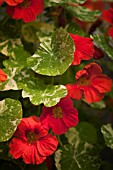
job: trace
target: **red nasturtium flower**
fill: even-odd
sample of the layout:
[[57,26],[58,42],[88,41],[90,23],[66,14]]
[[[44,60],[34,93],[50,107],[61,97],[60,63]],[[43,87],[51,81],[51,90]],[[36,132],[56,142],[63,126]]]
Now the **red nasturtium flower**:
[[19,125],[18,126],[16,131],[14,134],[14,139],[13,137],[10,143],[9,142],[10,151],[9,151],[12,156],[16,159],[22,157],[24,162],[27,164],[41,164],[47,157],[48,156],[54,153],[57,147],[58,143],[57,137],[50,134],[48,134],[48,131],[44,129],[40,122],[38,117],[34,116],[32,116],[28,118],[23,118]]
[[40,118],[41,122],[45,129],[46,128],[48,131],[51,127],[52,129],[52,131],[56,134],[60,134],[58,135],[65,133],[70,127],[75,126],[77,125],[78,121],[78,111],[74,108],[73,103],[69,96],[65,96],[67,97],[62,98],[59,103],[52,107],[47,107],[43,106],[42,114],[41,114]]
[[70,33],[70,35],[72,38],[74,42],[75,46],[74,59],[72,63],[72,65],[76,65],[80,64],[81,60],[88,60],[93,57],[94,49],[94,45],[91,38],[80,36],[76,34],[76,35]]
[[5,72],[1,69],[0,70],[0,82],[3,82],[7,80],[7,76]]
[[95,63],[91,63],[87,65],[86,65],[83,70],[79,70],[76,74],[76,80],[77,80],[75,84],[67,84],[66,86],[68,90],[69,95],[73,98],[79,100],[83,97],[81,96],[84,95],[85,100],[90,103],[95,102],[99,102],[104,97],[104,93],[109,92],[111,90],[112,84],[112,80],[108,77],[106,75],[102,74],[102,71],[99,65]]
[[18,4],[19,5],[13,6],[9,6],[9,4],[6,8],[6,11],[12,18],[17,20],[21,19],[25,22],[30,22],[35,20],[37,15],[41,14],[43,12],[44,8],[44,1],[42,0],[24,0],[23,2]]

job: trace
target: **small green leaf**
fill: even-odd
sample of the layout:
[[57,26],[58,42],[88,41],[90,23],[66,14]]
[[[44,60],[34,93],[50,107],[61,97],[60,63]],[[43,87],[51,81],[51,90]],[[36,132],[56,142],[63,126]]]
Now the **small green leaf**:
[[67,137],[70,144],[75,144],[78,140],[78,142],[82,141],[83,142],[87,142],[93,144],[97,142],[97,135],[96,130],[93,125],[89,124],[91,123],[84,122],[80,122],[76,127],[70,128],[68,132],[66,133],[66,137]]
[[106,124],[108,125],[104,125],[101,127],[101,131],[105,140],[105,144],[112,149],[113,149],[113,129],[111,125],[112,124]]
[[93,36],[93,40],[98,44],[100,48],[102,48],[103,51],[109,56],[112,61],[113,59],[113,48],[110,47],[103,35],[96,34],[94,35]]
[[35,71],[35,72],[43,75],[54,76],[63,74],[68,68],[71,64],[73,60],[74,48],[73,40],[67,32],[61,28],[55,31],[52,36],[52,39],[45,42],[41,44],[41,48],[36,50],[36,52],[32,57],[28,58],[27,62],[29,67]]
[[101,14],[99,10],[92,11],[89,9],[82,6],[74,6],[76,7],[72,6],[68,6],[66,5],[65,7],[71,14],[72,15],[76,17],[80,20],[86,22],[91,22],[96,20],[98,15],[99,17],[100,15]]
[[7,98],[7,99],[0,101],[0,142],[6,141],[10,139],[15,131],[17,126],[20,122],[22,117],[22,109],[21,104],[18,100],[14,100],[14,99]]
[[73,146],[69,144],[65,145],[58,150],[56,151],[55,155],[55,159],[57,170],[76,170],[98,170],[100,165],[99,155],[98,154],[96,148],[91,145],[92,144],[86,143],[79,143],[75,142],[77,143]]

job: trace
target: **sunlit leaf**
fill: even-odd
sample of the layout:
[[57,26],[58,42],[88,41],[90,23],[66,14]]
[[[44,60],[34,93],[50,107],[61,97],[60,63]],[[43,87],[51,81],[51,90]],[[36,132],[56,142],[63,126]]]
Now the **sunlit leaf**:
[[41,48],[37,50],[35,54],[27,60],[28,66],[32,68],[35,72],[43,75],[54,76],[63,74],[68,68],[71,64],[73,60],[74,48],[73,42],[70,36],[66,31],[61,28],[55,31],[52,36],[52,39],[48,40],[48,43],[47,41],[41,44]]

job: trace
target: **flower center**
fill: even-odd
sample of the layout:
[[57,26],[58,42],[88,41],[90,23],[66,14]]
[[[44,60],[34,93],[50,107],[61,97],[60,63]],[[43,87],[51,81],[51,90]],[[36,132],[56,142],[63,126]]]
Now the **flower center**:
[[27,8],[30,6],[31,2],[31,0],[24,0],[23,2],[19,4],[20,7]]
[[28,131],[27,136],[28,143],[36,142],[36,141],[38,138],[37,134],[34,132],[29,132]]
[[62,118],[63,113],[61,107],[54,107],[52,111],[53,111],[53,117],[56,118]]
[[83,77],[79,79],[77,83],[81,86],[89,85],[90,81],[85,77]]

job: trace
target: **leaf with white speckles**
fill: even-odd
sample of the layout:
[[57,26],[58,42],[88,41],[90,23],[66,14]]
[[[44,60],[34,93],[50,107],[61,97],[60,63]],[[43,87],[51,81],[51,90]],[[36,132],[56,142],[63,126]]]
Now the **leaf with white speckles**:
[[103,51],[109,56],[112,61],[113,59],[113,48],[110,47],[103,35],[99,35],[98,33],[98,35],[97,34],[93,35],[93,37],[94,42],[96,42]]
[[98,170],[100,165],[100,163],[98,151],[94,146],[86,142],[87,143],[84,143],[76,141],[75,145],[73,146],[70,144],[65,145],[58,150],[56,151],[55,155],[55,159],[57,170],[89,170]]
[[97,136],[95,128],[90,124],[86,122],[81,122],[75,127],[70,128],[68,132],[67,131],[66,136],[68,139],[69,144],[65,145],[58,150],[57,150],[55,154],[55,158],[56,166],[58,170],[80,170],[98,170],[99,166],[100,166],[99,153],[101,151],[94,146],[92,145],[95,144],[97,141]]
[[109,147],[113,149],[113,129],[111,125],[112,124],[106,124],[108,125],[104,125],[101,127],[101,131],[105,140],[105,144]]
[[7,99],[0,101],[0,142],[6,141],[10,139],[14,133],[18,124],[20,123],[22,116],[22,108],[21,103],[17,100],[12,99],[8,98]]
[[100,17],[100,13],[101,14],[99,10],[92,11],[89,9],[82,6],[66,6],[68,5],[64,6],[71,14],[72,15],[76,17],[80,20],[86,22],[91,22],[96,20],[99,15]]
[[23,79],[22,81],[18,82],[18,87],[24,90],[22,92],[22,97],[24,98],[29,97],[31,102],[35,105],[40,105],[38,104],[44,103],[45,106],[50,107],[55,105],[59,102],[62,97],[66,96],[67,92],[66,87],[62,85],[46,85],[39,79],[34,78],[30,79],[28,78]]
[[74,46],[73,41],[69,34],[64,30],[61,28],[55,31],[52,36],[52,39],[47,39],[49,40],[41,44],[39,49],[37,49],[36,53],[31,57],[28,58],[27,63],[29,67],[35,71],[35,72],[43,75],[54,76],[63,74],[68,68],[71,64],[73,60],[74,52]]

